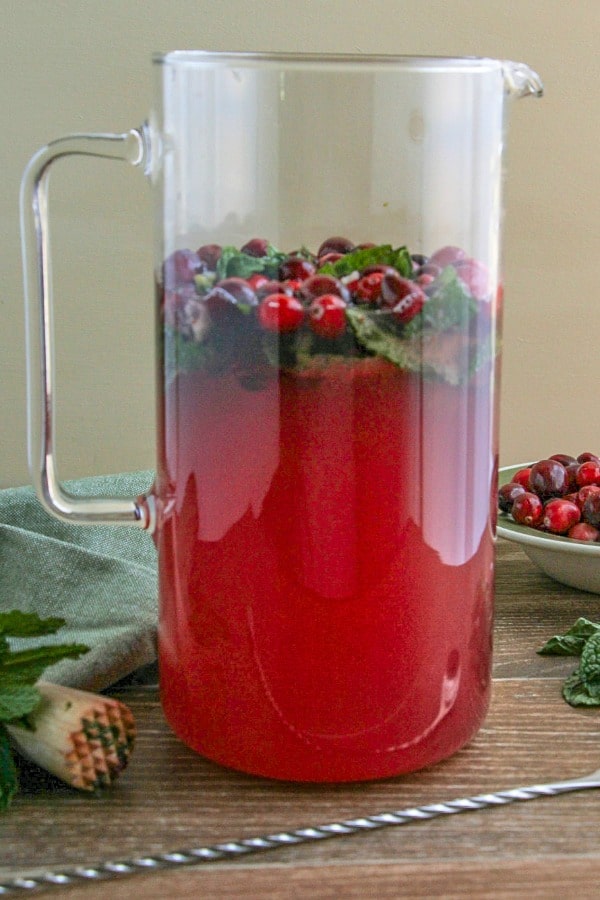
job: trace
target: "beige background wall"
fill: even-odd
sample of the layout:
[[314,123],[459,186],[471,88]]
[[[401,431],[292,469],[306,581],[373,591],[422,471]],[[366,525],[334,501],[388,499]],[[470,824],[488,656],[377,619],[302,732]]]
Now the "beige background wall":
[[[28,482],[25,431],[25,365],[17,202],[20,174],[32,151],[55,136],[74,131],[121,131],[141,123],[149,110],[151,85],[149,59],[153,50],[182,49],[295,50],[478,55],[523,59],[540,72],[547,88],[545,100],[515,103],[511,125],[505,242],[507,292],[501,438],[503,463],[564,451],[600,450],[600,419],[595,404],[600,321],[600,152],[600,2],[596,0],[446,0],[167,0],[20,0],[3,2],[0,46],[2,64],[0,197],[2,262],[0,289],[0,487]],[[149,193],[142,175],[125,166],[79,160],[55,173],[51,206],[57,321],[60,474],[65,477],[154,466],[151,211]]]

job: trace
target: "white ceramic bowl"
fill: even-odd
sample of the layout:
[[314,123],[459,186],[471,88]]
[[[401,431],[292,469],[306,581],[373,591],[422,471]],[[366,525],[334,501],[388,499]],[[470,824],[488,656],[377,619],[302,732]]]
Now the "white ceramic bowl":
[[[590,543],[577,541],[564,537],[542,533],[516,523],[507,514],[499,513],[497,532],[499,536],[520,544],[527,555],[544,573],[559,582],[584,591],[600,593],[600,543]],[[501,468],[499,472],[499,485],[510,482],[515,473],[529,463]]]

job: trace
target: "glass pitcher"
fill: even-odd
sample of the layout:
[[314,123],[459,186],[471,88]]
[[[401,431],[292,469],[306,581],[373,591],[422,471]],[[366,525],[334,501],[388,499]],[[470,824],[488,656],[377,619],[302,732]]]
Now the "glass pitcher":
[[[485,717],[489,700],[492,635],[498,390],[502,293],[500,234],[506,115],[511,98],[542,92],[538,77],[523,64],[487,59],[229,54],[184,51],[154,57],[154,106],[146,124],[125,134],[72,135],[50,143],[33,158],[22,181],[22,224],[28,319],[31,472],[40,498],[50,512],[70,522],[127,524],[149,530],[157,546],[159,574],[159,660],[162,703],[169,724],[184,741],[211,760],[252,774],[301,781],[352,781],[392,776],[427,766],[455,752],[473,737]],[[151,183],[156,208],[155,303],[158,382],[157,478],[147,495],[136,498],[84,498],[71,496],[58,479],[54,454],[54,390],[47,215],[48,173],[57,158],[75,154],[110,157],[141,167]]]

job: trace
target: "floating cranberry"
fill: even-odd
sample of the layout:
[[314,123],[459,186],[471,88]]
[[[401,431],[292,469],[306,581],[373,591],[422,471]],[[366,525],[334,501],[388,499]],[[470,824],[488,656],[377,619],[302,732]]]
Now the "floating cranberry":
[[589,485],[600,485],[600,461],[588,460],[579,466],[576,476],[577,484],[582,487]]
[[344,333],[346,326],[345,310],[347,305],[343,299],[335,294],[325,294],[312,301],[309,308],[309,322],[314,333],[322,337],[333,339]]
[[345,254],[355,249],[354,243],[345,237],[337,236],[333,236],[326,239],[320,246],[317,253],[317,257],[321,258],[330,253],[336,253]]
[[282,281],[299,279],[303,281],[315,273],[315,265],[308,260],[302,257],[289,257],[282,262],[279,268],[279,276]]
[[504,512],[510,513],[515,499],[519,495],[525,492],[525,488],[521,485],[514,482],[510,482],[501,486],[498,491],[498,507]]
[[258,308],[258,319],[264,329],[276,333],[288,333],[297,330],[302,323],[304,316],[304,310],[301,303],[294,297],[285,293],[274,293],[264,298]]
[[381,297],[382,283],[384,277],[384,273],[380,271],[376,271],[366,274],[358,280],[353,289],[356,301],[360,303],[375,303]]
[[233,297],[235,301],[249,306],[253,306],[257,304],[257,297],[255,292],[247,280],[232,276],[219,282],[216,286],[220,289],[228,292]]
[[535,526],[542,523],[544,512],[544,506],[541,499],[533,492],[525,491],[515,497],[511,512],[514,519],[518,524],[530,526]]
[[429,262],[443,268],[449,265],[454,265],[459,261],[467,258],[466,252],[461,248],[454,246],[444,246],[435,252],[430,258]]
[[229,326],[235,323],[242,314],[235,296],[226,289],[216,285],[203,299],[203,302],[210,315],[211,319],[217,324],[225,326]]
[[273,280],[266,280],[264,283],[260,283],[255,289],[258,299],[260,300],[272,294],[281,293],[286,293],[285,285],[279,281]]
[[411,260],[413,264],[413,269],[417,270],[428,263],[429,258],[423,254],[416,253],[411,255]]
[[255,293],[256,293],[266,285],[270,283],[270,280],[264,274],[260,273],[255,273],[247,279],[248,283]]
[[440,266],[432,263],[427,263],[418,269],[416,273],[417,278],[424,275],[428,275],[433,276],[433,280],[439,276],[442,270]]
[[380,273],[385,274],[392,273],[397,274],[397,270],[392,266],[381,264],[374,264],[364,268],[361,273],[362,276],[369,275],[375,273]]
[[305,280],[299,289],[299,293],[303,300],[309,302],[316,298],[325,294],[335,294],[341,297],[344,301],[349,301],[349,290],[340,280],[330,275],[315,274]]
[[419,286],[415,286],[412,292],[401,299],[392,309],[392,314],[397,322],[403,324],[407,324],[420,313],[427,299],[426,296]]
[[391,308],[395,319],[402,324],[408,323],[422,310],[427,298],[421,287],[411,280],[402,277],[396,272],[384,274],[381,289],[381,294],[383,305]]
[[252,238],[241,247],[241,252],[256,258],[261,258],[267,255],[269,244],[266,238]]
[[175,250],[165,261],[163,265],[163,277],[164,285],[169,289],[186,284],[193,283],[195,275],[199,274],[205,269],[205,265],[198,255],[189,249]]
[[575,525],[580,521],[581,516],[581,512],[577,504],[563,498],[557,498],[549,501],[545,506],[542,523],[544,528],[548,531],[555,534],[565,534]]
[[569,492],[568,478],[565,467],[560,463],[555,460],[548,459],[544,459],[537,462],[531,467],[531,471],[529,477],[529,490],[534,492],[539,495],[542,499],[549,499],[553,497],[559,497]]
[[221,245],[212,243],[214,244],[207,244],[202,246],[196,251],[198,256],[205,265],[207,270],[215,272],[217,264],[222,254],[222,249]]
[[597,528],[585,522],[580,522],[576,524],[568,531],[567,536],[572,539],[588,542],[597,542],[600,538],[600,530]]
[[336,263],[339,259],[343,258],[344,254],[335,252],[326,254],[318,259],[319,269],[327,264],[332,264]]
[[490,279],[489,272],[486,266],[481,262],[474,259],[469,258],[462,260],[458,260],[455,265],[456,271],[459,278],[466,286],[472,296],[476,299],[482,301],[488,299],[489,295]]

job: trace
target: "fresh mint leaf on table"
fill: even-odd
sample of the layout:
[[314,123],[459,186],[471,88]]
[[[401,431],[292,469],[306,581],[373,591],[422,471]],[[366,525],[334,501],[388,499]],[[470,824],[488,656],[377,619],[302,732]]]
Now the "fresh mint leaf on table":
[[66,623],[63,619],[55,617],[43,619],[36,614],[14,610],[0,613],[0,811],[7,809],[18,788],[17,773],[5,724],[19,722],[25,727],[32,727],[27,718],[37,707],[41,699],[35,684],[48,666],[66,658],[78,658],[89,650],[87,646],[80,644],[45,645],[17,651],[11,649],[8,637],[30,638],[54,634]]
[[580,656],[580,666],[566,680],[563,686],[563,697],[571,706],[600,706],[600,623],[595,623],[581,616],[565,634],[555,636],[537,651],[540,655]]

